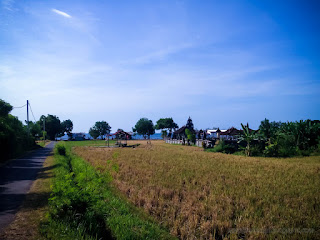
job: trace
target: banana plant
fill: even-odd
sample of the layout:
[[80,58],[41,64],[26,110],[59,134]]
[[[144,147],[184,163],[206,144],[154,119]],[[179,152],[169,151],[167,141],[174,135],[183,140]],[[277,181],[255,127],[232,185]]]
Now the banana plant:
[[247,144],[245,150],[246,157],[247,156],[251,156],[251,143],[254,139],[255,138],[255,134],[250,131],[249,124],[244,125],[241,123],[242,128],[243,130],[243,134],[239,139],[239,141],[245,141]]

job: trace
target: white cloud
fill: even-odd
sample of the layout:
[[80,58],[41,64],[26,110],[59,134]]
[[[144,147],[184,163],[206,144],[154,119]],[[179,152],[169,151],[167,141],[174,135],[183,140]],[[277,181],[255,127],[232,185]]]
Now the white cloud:
[[53,12],[64,17],[68,18],[72,18],[71,15],[68,14],[62,11],[56,9],[52,9]]
[[145,64],[150,63],[154,61],[160,60],[165,58],[172,54],[182,51],[189,48],[194,47],[194,44],[188,43],[184,43],[173,46],[171,46],[161,49],[158,50],[145,55],[137,57],[136,58],[125,61],[123,61],[120,63],[124,65],[131,64],[137,64],[137,65],[141,64]]
[[1,3],[3,8],[9,11],[13,11],[13,8],[14,0],[2,0],[2,1]]

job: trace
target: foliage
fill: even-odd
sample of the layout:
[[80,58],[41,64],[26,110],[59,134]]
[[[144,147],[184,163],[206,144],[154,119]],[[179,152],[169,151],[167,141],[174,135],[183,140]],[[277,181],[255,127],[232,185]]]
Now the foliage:
[[47,133],[48,138],[51,140],[55,140],[56,137],[62,133],[63,129],[62,129],[60,120],[57,116],[49,114],[46,116],[42,115],[40,118],[39,122],[40,126],[43,126],[45,121],[45,129]]
[[[317,144],[318,144],[317,138],[320,136],[320,125],[319,121],[303,120],[296,122],[278,123],[272,122],[268,128],[268,121],[266,118],[261,124],[259,128],[260,132],[267,142],[267,146],[263,152],[265,156],[276,157],[289,157],[297,155],[309,155],[313,152],[316,152],[318,148]],[[269,134],[265,133],[269,131]],[[268,131],[265,129],[269,129]]]
[[98,138],[100,134],[98,130],[94,127],[93,127],[89,129],[89,134],[95,139],[97,139]]
[[161,132],[161,136],[163,139],[167,137],[168,135],[168,134],[167,130],[162,130]]
[[271,122],[267,119],[266,119],[262,121],[259,127],[259,132],[262,137],[267,140],[270,140],[270,138],[274,138],[276,135],[278,131],[282,124],[281,122],[274,122],[276,121]]
[[12,111],[13,107],[8,103],[1,99],[0,100],[0,117],[7,117],[10,112]]
[[[41,127],[39,123],[40,122],[35,122],[29,121],[29,125],[30,133],[35,139],[39,139],[42,135]],[[26,123],[27,125],[27,120]]]
[[173,134],[172,133],[172,130],[178,128],[178,125],[174,122],[172,118],[160,118],[157,122],[155,126],[155,129],[160,130],[168,129],[167,130],[169,131],[169,135]]
[[65,156],[66,154],[66,149],[64,145],[58,144],[56,147],[57,153],[60,155]]
[[95,139],[96,139],[100,136],[101,138],[105,135],[110,133],[111,127],[106,121],[97,121],[93,127],[89,129],[89,134]]
[[196,137],[195,133],[194,133],[188,129],[185,129],[185,133],[187,137],[188,140],[194,144],[196,143]]
[[251,143],[254,139],[255,138],[255,134],[250,130],[248,122],[247,125],[243,125],[241,122],[241,124],[243,131],[243,135],[239,137],[239,141],[245,141],[246,143],[245,152],[246,156],[251,156],[252,154]]
[[138,121],[133,129],[133,132],[137,132],[139,134],[144,136],[144,138],[148,137],[149,138],[151,137],[149,136],[155,133],[155,129],[152,120],[150,120],[146,118],[142,118],[139,120]]
[[69,119],[64,121],[61,124],[62,132],[67,134],[70,140],[72,138],[73,122]]
[[230,154],[235,153],[238,149],[236,145],[232,144],[227,144],[224,140],[220,140],[218,144],[217,145],[216,144],[214,148],[206,149],[207,152],[220,152]]
[[22,123],[18,118],[9,114],[13,107],[8,103],[0,99],[0,162],[7,159],[15,157],[21,154],[25,151],[32,149],[36,146],[34,139],[31,135],[28,137],[27,130]]

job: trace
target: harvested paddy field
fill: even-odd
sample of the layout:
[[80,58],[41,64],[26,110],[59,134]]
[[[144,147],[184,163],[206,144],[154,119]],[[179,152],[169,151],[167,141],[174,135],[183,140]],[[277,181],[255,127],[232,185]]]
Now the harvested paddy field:
[[129,141],[128,144],[142,144],[136,148],[113,148],[75,147],[74,152],[89,162],[99,171],[111,171],[113,178],[113,185],[135,205],[142,208],[159,222],[170,229],[170,233],[182,239],[221,239],[225,237],[233,239],[243,238],[250,239],[281,238],[286,239],[311,239],[320,238],[320,157],[282,158],[259,158],[204,152],[201,148],[166,144],[162,141],[152,141],[152,145],[147,145],[145,141]]

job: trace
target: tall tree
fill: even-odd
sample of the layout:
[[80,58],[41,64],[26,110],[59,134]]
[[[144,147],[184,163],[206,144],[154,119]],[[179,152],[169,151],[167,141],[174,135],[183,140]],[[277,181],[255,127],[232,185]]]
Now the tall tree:
[[137,132],[138,134],[143,135],[146,140],[147,136],[149,140],[151,135],[155,133],[155,129],[152,120],[150,120],[146,118],[141,118],[136,124],[134,128],[133,127],[133,132]]
[[259,132],[264,139],[270,141],[271,138],[275,138],[277,133],[279,130],[282,124],[281,122],[274,122],[276,121],[271,122],[267,119],[265,118],[261,123],[259,127]]
[[241,122],[241,124],[243,131],[243,135],[239,138],[239,142],[240,141],[244,140],[246,143],[247,144],[245,149],[245,153],[247,156],[251,156],[252,149],[251,148],[251,144],[254,139],[255,135],[253,131],[249,128],[249,124],[247,122],[247,125],[243,125]]
[[172,133],[172,130],[178,128],[178,125],[174,122],[172,118],[160,118],[157,122],[155,126],[155,129],[158,130],[163,130],[167,129],[169,131],[169,135],[173,134]]
[[69,119],[64,121],[61,124],[62,132],[67,134],[70,140],[72,138],[73,122]]
[[1,99],[0,100],[0,117],[7,117],[10,112],[12,111],[13,107],[8,103]]
[[44,120],[45,122],[45,129],[47,133],[47,135],[50,140],[54,140],[57,135],[61,134],[63,130],[62,129],[60,120],[57,116],[48,114],[47,116],[42,115],[39,120],[40,126],[43,126]]
[[99,136],[99,132],[96,128],[95,130],[95,127],[93,127],[89,129],[89,134],[95,139],[97,139]]
[[[110,133],[111,127],[106,121],[97,121],[93,127],[89,130],[90,135],[94,138],[95,138],[96,134],[99,133],[98,137],[101,136],[101,138],[105,135]],[[92,136],[91,134],[92,132],[93,134]],[[91,130],[91,133],[90,132]]]
[[0,161],[16,156],[27,150],[31,149],[35,144],[33,137],[28,136],[26,128],[18,118],[10,114],[12,107],[10,104],[0,99],[0,157]]
[[[41,137],[42,135],[41,127],[39,122],[33,123],[35,122],[29,121],[29,127],[31,136],[32,136],[36,139]],[[26,123],[27,125],[27,121],[25,121]]]

